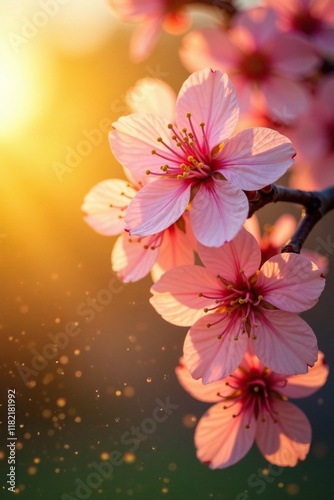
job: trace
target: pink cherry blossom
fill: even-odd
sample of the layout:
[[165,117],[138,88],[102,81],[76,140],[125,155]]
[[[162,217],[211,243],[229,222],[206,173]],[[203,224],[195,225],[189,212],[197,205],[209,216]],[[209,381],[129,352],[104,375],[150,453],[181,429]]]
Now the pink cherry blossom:
[[[85,213],[85,220],[90,227],[100,234],[108,236],[120,235],[117,239],[113,248],[111,258],[113,271],[125,282],[138,281],[151,271],[153,281],[157,280],[165,271],[179,265],[194,263],[194,253],[196,242],[191,230],[188,212],[184,213],[175,223],[165,230],[146,237],[129,236],[125,229],[124,217],[129,204],[140,189],[153,180],[146,175],[142,178],[136,172],[132,173],[125,169],[125,173],[128,180],[114,179],[103,181],[94,186],[86,196],[82,208]],[[156,79],[147,78],[137,81],[135,86],[127,92],[126,101],[130,109],[139,112],[145,109],[152,112],[154,111],[164,117],[168,118],[174,115],[176,97],[172,89],[166,83]]]
[[334,102],[333,97],[334,93],[334,76],[328,75],[321,79],[312,102],[309,112],[305,115],[296,123],[295,127],[290,133],[298,152],[298,162],[291,171],[290,185],[298,188],[310,190],[319,189],[327,187],[334,183]]
[[113,271],[125,282],[138,281],[151,271],[152,277],[155,282],[167,270],[183,264],[192,264],[194,260],[194,251],[196,243],[189,226],[189,214],[185,213],[180,219],[164,231],[147,237],[130,237],[124,230],[124,214],[131,200],[141,187],[140,183],[132,184],[128,181],[117,179],[110,179],[99,183],[91,189],[85,198],[82,209],[85,213],[85,220],[90,227],[100,234],[108,236],[119,235],[114,245],[111,258]]
[[235,17],[230,30],[226,31],[219,27],[205,28],[189,33],[184,39],[180,52],[181,60],[189,71],[197,70],[207,66],[227,72],[236,88],[242,112],[248,112],[253,109],[259,109],[268,113],[271,118],[288,124],[306,111],[310,98],[309,94],[301,80],[306,76],[312,74],[321,61],[312,46],[305,40],[293,34],[280,32],[276,24],[276,16],[273,10],[259,7],[239,13]]
[[176,374],[182,387],[198,400],[216,404],[207,411],[200,420],[195,431],[195,442],[198,460],[208,464],[211,469],[225,468],[234,464],[245,456],[255,441],[260,451],[270,463],[280,466],[296,466],[299,460],[304,460],[309,452],[311,437],[311,426],[304,413],[288,401],[288,397],[298,398],[311,395],[325,384],[329,371],[321,351],[315,364],[305,375],[289,376],[276,373],[265,367],[252,352],[248,351],[237,369],[229,376],[211,384],[202,384],[201,380],[194,380],[181,359],[180,364],[176,369]]
[[109,138],[112,151],[123,166],[140,176],[146,172],[153,181],[144,186],[131,202],[126,213],[126,228],[131,235],[146,236],[162,231],[178,220],[191,203],[190,214],[192,229],[198,241],[209,246],[218,246],[234,237],[248,215],[248,200],[243,190],[259,189],[277,180],[293,163],[294,151],[289,140],[274,130],[259,127],[245,130],[231,136],[237,124],[239,112],[235,90],[227,75],[206,68],[190,76],[182,86],[176,103],[175,122],[172,123],[160,116],[138,113],[122,117],[114,123]]
[[139,24],[134,33],[131,40],[130,51],[132,58],[135,62],[139,62],[148,57],[159,37],[162,27],[167,31],[175,34],[184,32],[190,25],[190,19],[188,15],[181,10],[182,6],[188,2],[184,0],[107,0],[115,15],[125,22]]
[[[260,247],[262,257],[261,264],[262,264],[273,256],[279,254],[282,248],[293,235],[297,227],[297,221],[292,215],[287,213],[280,216],[273,225],[269,224],[265,224],[263,234],[261,235],[259,223],[258,219],[255,214],[250,218],[245,221],[244,228],[248,230],[256,239]],[[325,276],[328,272],[329,263],[327,257],[315,251],[303,247],[300,254],[313,261]]]
[[307,323],[296,314],[307,310],[315,305],[325,285],[325,281],[316,265],[308,259],[300,255],[287,253],[276,255],[264,263],[260,270],[261,251],[254,237],[243,228],[233,241],[218,248],[209,248],[198,244],[198,253],[205,267],[197,266],[183,266],[166,272],[151,289],[153,296],[150,301],[157,311],[165,320],[180,326],[191,326],[184,343],[184,357],[186,365],[194,378],[202,378],[203,383],[215,382],[233,372],[240,363],[250,344],[261,362],[271,369],[279,373],[294,374],[306,373],[309,366],[313,365],[317,358],[317,343],[315,335]]
[[332,54],[334,51],[334,5],[332,0],[266,0],[266,4],[270,6],[278,12],[279,16],[279,25],[285,31],[300,34],[312,42],[319,51],[326,54]]

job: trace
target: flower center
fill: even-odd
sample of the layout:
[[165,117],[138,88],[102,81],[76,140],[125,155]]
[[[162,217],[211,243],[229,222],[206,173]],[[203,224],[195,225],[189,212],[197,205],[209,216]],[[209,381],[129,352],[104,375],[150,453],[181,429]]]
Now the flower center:
[[214,299],[216,305],[210,308],[204,308],[204,312],[214,311],[222,314],[221,318],[216,322],[207,324],[208,328],[223,321],[226,317],[230,318],[229,326],[218,336],[219,341],[225,333],[228,333],[233,327],[234,333],[234,340],[238,340],[240,334],[247,334],[249,338],[256,339],[255,331],[258,326],[256,319],[256,315],[258,307],[264,297],[256,292],[253,287],[257,278],[257,273],[248,279],[244,276],[244,271],[240,269],[240,278],[237,284],[230,283],[219,275],[216,277],[225,285],[226,289],[222,291],[221,297],[214,297],[206,295],[200,292],[198,296]]
[[278,376],[274,374],[268,369],[251,368],[249,372],[246,372],[243,367],[239,367],[239,371],[240,375],[232,374],[226,384],[235,391],[230,395],[226,397],[219,395],[227,402],[231,402],[231,404],[225,405],[224,409],[230,408],[238,402],[242,404],[238,413],[233,415],[234,418],[246,413],[248,418],[246,428],[249,428],[252,417],[263,422],[265,422],[268,417],[272,419],[275,424],[277,421],[277,412],[274,407],[274,403],[276,399],[285,400],[288,398],[280,393],[280,389],[286,386],[286,379]]
[[200,122],[201,136],[197,135],[192,122],[190,113],[185,114],[189,124],[188,128],[184,128],[180,131],[172,124],[167,125],[171,135],[171,139],[175,144],[171,147],[159,136],[156,141],[166,149],[166,154],[154,149],[150,152],[168,162],[160,166],[162,173],[156,173],[149,170],[145,171],[147,175],[162,175],[180,180],[188,179],[200,181],[211,175],[212,171],[211,165],[211,155],[205,128],[205,122]]
[[314,34],[319,30],[320,26],[320,20],[314,17],[309,13],[311,12],[303,11],[305,12],[301,12],[294,17],[292,24],[295,29],[304,33],[307,35],[311,35]]
[[270,72],[270,64],[267,56],[259,52],[256,53],[246,54],[240,66],[241,73],[245,75],[249,79],[258,81],[262,80],[267,77]]

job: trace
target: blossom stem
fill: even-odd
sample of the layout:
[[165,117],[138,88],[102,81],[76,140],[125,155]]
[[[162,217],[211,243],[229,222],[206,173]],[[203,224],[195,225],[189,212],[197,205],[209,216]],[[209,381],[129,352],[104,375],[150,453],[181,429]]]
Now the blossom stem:
[[304,206],[299,224],[289,243],[282,248],[282,252],[299,253],[308,235],[319,220],[328,212],[334,209],[334,186],[318,191],[303,191],[274,184],[256,192],[247,193],[249,200],[249,218],[255,211],[272,202],[274,203],[282,201],[299,204]]

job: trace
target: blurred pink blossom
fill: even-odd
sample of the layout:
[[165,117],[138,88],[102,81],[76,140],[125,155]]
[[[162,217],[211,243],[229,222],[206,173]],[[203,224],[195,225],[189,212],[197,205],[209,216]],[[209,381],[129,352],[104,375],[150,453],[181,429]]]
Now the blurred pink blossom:
[[[259,222],[257,217],[254,213],[253,216],[245,221],[244,227],[255,237],[260,246],[262,257],[261,263],[280,253],[283,245],[287,244],[289,240],[293,235],[297,227],[297,220],[290,214],[284,214],[279,217],[273,225],[269,224],[265,224],[263,234],[261,234]],[[313,261],[324,275],[328,274],[329,263],[328,258],[315,251],[305,248],[301,249],[301,255]]]
[[181,359],[176,371],[179,382],[189,394],[198,400],[217,404],[209,408],[200,420],[195,431],[195,443],[198,459],[207,464],[212,469],[225,468],[234,464],[245,456],[255,441],[260,451],[270,463],[280,466],[296,466],[299,460],[304,460],[309,452],[311,437],[311,425],[302,411],[288,401],[288,397],[299,398],[311,395],[325,384],[329,370],[324,361],[324,355],[319,351],[318,359],[314,366],[305,375],[289,376],[278,374],[265,367],[252,352],[248,351],[239,366],[231,375],[214,383],[205,385],[199,380],[194,380]]
[[209,246],[218,246],[234,237],[248,215],[248,200],[243,190],[257,190],[275,181],[293,164],[294,151],[289,140],[274,130],[261,127],[244,130],[231,137],[238,121],[239,111],[235,90],[227,76],[218,71],[206,69],[191,75],[182,86],[177,99],[174,124],[162,117],[149,114],[137,113],[123,117],[113,124],[113,129],[109,134],[111,148],[118,161],[126,168],[140,176],[145,173],[153,180],[137,193],[126,212],[126,228],[131,235],[146,236],[162,231],[178,220],[191,203],[190,218],[193,231],[198,241]]
[[139,24],[135,30],[132,37],[130,47],[130,55],[135,62],[139,62],[149,56],[160,34],[162,28],[171,33],[182,33],[188,29],[191,23],[190,18],[182,9],[183,5],[190,2],[186,0],[107,0],[114,13],[121,20],[128,23]]
[[303,36],[311,42],[322,54],[334,54],[334,4],[333,0],[266,0],[266,4],[274,9],[279,15],[279,26],[286,32],[293,33],[297,33]]
[[242,112],[248,112],[253,109],[259,109],[267,113],[273,119],[285,123],[289,123],[306,111],[310,100],[309,93],[303,82],[303,78],[313,73],[320,61],[315,51],[308,42],[293,34],[280,32],[276,23],[276,13],[271,9],[258,7],[240,13],[235,16],[231,27],[227,32],[222,28],[206,28],[191,32],[184,38],[180,51],[181,60],[189,71],[197,70],[207,66],[227,72],[231,78],[237,90]]
[[319,83],[309,112],[305,115],[296,123],[295,127],[289,134],[292,138],[298,152],[297,157],[298,161],[291,171],[291,175],[289,182],[291,186],[302,189],[321,189],[334,184],[334,76],[329,75],[322,78]]
[[184,343],[184,357],[186,365],[194,378],[202,378],[203,383],[215,382],[233,372],[240,363],[249,345],[253,347],[255,353],[266,366],[279,373],[290,374],[306,373],[309,366],[313,365],[317,358],[317,341],[312,329],[296,313],[306,311],[316,304],[325,284],[325,280],[316,265],[308,259],[300,255],[287,253],[273,256],[259,269],[261,260],[261,251],[254,237],[243,228],[232,241],[219,248],[208,248],[199,244],[197,251],[205,267],[197,266],[184,266],[168,271],[150,288],[153,295],[149,301],[162,317],[173,324],[181,326],[191,326]]

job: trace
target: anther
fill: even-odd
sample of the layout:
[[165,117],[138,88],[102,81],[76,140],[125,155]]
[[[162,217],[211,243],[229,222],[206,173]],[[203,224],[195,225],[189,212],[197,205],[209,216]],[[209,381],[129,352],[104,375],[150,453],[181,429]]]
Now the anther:
[[151,171],[150,170],[146,170],[146,175],[152,174],[151,173]]

